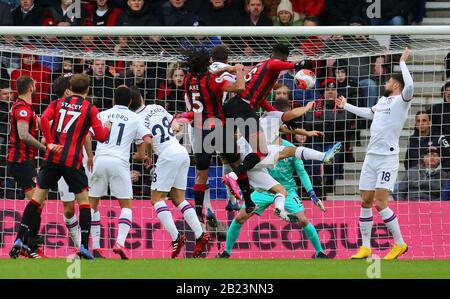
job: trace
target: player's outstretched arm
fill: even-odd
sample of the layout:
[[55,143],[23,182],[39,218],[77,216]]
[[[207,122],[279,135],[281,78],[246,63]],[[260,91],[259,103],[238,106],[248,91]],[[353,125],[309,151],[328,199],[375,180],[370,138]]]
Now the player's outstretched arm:
[[344,109],[358,116],[368,119],[373,119],[374,114],[372,109],[370,108],[363,108],[354,106],[348,103],[346,98],[342,96],[339,96],[335,101],[337,107],[341,109]]
[[407,48],[406,47],[400,59],[400,66],[402,73],[404,83],[404,87],[402,91],[402,97],[405,102],[408,102],[412,100],[414,90],[413,79],[410,73],[406,64],[406,60],[408,59],[409,55],[409,49]]
[[105,127],[101,122],[97,116],[99,112],[97,108],[93,106],[90,113],[91,126],[94,132],[95,138],[100,142],[104,142],[108,137],[111,127],[111,123],[110,121],[106,122]]
[[287,111],[283,114],[282,119],[283,122],[287,122],[294,119],[299,117],[312,110],[315,106],[315,102],[313,101],[309,102],[308,102],[306,106],[302,107],[295,108],[289,111]]

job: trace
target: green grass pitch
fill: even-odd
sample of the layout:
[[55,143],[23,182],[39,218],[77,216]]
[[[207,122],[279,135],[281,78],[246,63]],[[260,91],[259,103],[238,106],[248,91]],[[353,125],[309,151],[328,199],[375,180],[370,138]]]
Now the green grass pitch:
[[[114,279],[135,278],[155,278],[162,279],[175,278],[186,279],[191,278],[202,279],[228,278],[232,279],[245,278],[263,279],[280,278],[367,278],[367,269],[371,264],[364,260],[301,260],[273,259],[269,260],[255,259],[251,260],[245,259],[178,259],[174,260],[166,259],[138,259],[125,261],[108,259],[91,261],[82,260],[80,271],[81,278],[110,278]],[[67,269],[71,264],[62,259],[46,259],[40,260],[20,259],[16,260],[0,259],[0,278],[67,278]],[[450,278],[450,260],[399,260],[387,262],[380,261],[380,270],[381,278]]]

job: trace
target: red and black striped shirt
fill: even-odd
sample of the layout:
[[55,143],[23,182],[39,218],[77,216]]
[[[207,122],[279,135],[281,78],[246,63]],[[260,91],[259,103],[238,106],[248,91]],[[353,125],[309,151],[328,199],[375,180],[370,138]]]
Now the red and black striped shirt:
[[[225,121],[225,117],[223,112],[222,101],[224,91],[227,81],[211,73],[204,73],[206,74],[196,76],[189,73],[185,78],[184,86],[185,84],[186,106],[189,111],[193,111],[195,113],[194,126],[199,127],[207,120],[209,128],[214,128],[216,124],[212,120],[217,119],[221,121],[221,125],[223,125]],[[197,114],[202,114],[200,119]]]
[[22,99],[18,98],[16,102],[13,105],[10,114],[10,122],[9,151],[7,161],[12,162],[20,163],[26,161],[33,160],[37,154],[37,149],[32,146],[27,145],[20,139],[17,126],[18,122],[28,122],[28,130],[29,134],[38,139],[37,122],[37,117],[32,108],[31,104]]
[[241,98],[249,102],[251,108],[256,109],[260,107],[267,111],[271,111],[276,110],[267,102],[267,98],[277,81],[279,77],[280,72],[284,70],[295,69],[295,63],[282,61],[270,58],[270,59],[259,63],[245,76],[246,88],[240,95]]
[[[83,157],[83,153],[82,148],[84,144],[85,138],[91,126],[93,128],[97,139],[101,142],[105,141],[109,133],[108,129],[104,128],[97,116],[99,111],[94,105],[80,96],[70,96],[52,102],[42,115],[41,120],[42,130],[48,144],[53,143],[63,145],[63,150],[58,153],[51,152],[47,149],[44,161],[62,165],[77,169],[81,168]],[[50,128],[50,121],[54,121]]]

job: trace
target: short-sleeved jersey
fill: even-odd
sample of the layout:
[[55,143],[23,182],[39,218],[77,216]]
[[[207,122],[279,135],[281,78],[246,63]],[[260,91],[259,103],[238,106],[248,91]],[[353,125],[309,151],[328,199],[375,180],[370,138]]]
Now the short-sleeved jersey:
[[144,126],[144,122],[140,116],[128,109],[128,107],[119,105],[112,106],[112,108],[99,113],[98,117],[104,125],[109,120],[112,124],[108,139],[102,143],[98,143],[95,155],[98,156],[112,156],[121,159],[126,162],[129,162],[131,145],[135,140],[142,140],[147,136],[151,137],[150,131]]
[[173,118],[173,116],[165,110],[162,106],[158,105],[148,105],[140,108],[136,112],[144,121],[145,127],[150,130],[153,137],[152,141],[155,154],[160,155],[167,147],[176,146],[180,146],[170,125]]
[[275,59],[268,59],[258,64],[247,74],[245,79],[246,83],[246,88],[240,95],[240,97],[248,102],[251,108],[256,109],[264,105],[269,94],[278,80],[281,71],[295,68],[295,64],[290,62],[286,62]]
[[214,74],[206,73],[202,75],[195,75],[189,74],[185,76],[185,82],[184,82],[186,106],[188,111],[192,111],[195,113],[195,117],[193,125],[201,129],[203,125],[206,121],[209,128],[214,128],[217,121],[224,125],[225,119],[222,104],[222,100],[224,93],[224,88],[228,81],[224,80]]
[[[83,147],[86,136],[91,126],[96,128],[101,125],[99,120],[97,119],[98,109],[83,97],[74,95],[56,100],[51,103],[45,111],[41,119],[42,129],[48,143],[51,143],[63,145],[63,150],[58,153],[51,152],[47,149],[44,161],[77,169],[81,168],[83,159]],[[49,121],[53,121],[51,128],[47,129],[44,123],[44,118]]]
[[399,143],[400,135],[406,120],[408,116],[408,112],[411,105],[411,101],[405,101],[402,95],[397,95],[399,96],[381,97],[376,105],[371,108],[374,115],[370,130],[371,135],[367,151],[367,153],[382,155],[396,155],[400,153]]
[[266,141],[268,145],[273,144],[280,136],[280,128],[283,123],[283,120],[282,120],[284,112],[277,111],[273,111],[271,112],[265,112],[261,117],[259,121],[260,121],[260,125],[265,135]]
[[17,126],[18,122],[28,122],[28,133],[37,139],[38,134],[37,127],[37,117],[32,108],[31,104],[19,98],[13,105],[10,112],[10,121],[9,150],[7,160],[10,162],[22,163],[20,162],[26,161],[33,160],[37,154],[37,149],[33,147],[26,144],[19,137]]

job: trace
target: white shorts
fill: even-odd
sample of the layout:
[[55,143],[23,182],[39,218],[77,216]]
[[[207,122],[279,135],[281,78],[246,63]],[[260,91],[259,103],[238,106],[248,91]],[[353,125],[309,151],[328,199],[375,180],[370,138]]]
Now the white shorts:
[[189,172],[190,160],[187,150],[182,146],[178,144],[177,146],[170,147],[166,149],[158,156],[158,160],[154,166],[154,170],[152,178],[151,190],[164,192],[168,192],[173,188],[182,190],[186,190],[188,173]]
[[[66,202],[71,202],[75,200],[75,194],[71,192],[69,192],[69,188],[63,177],[62,176],[58,182],[58,191],[61,201]],[[83,167],[85,168],[85,172],[88,179],[88,185],[90,188],[91,184],[91,180],[92,174],[87,168],[88,167]]]
[[[279,154],[285,147],[286,146],[276,145],[269,145],[267,146],[268,152],[267,156],[256,165],[255,166],[256,169],[260,169],[269,168],[273,169],[278,161]],[[248,154],[252,152],[252,149],[248,142],[242,137],[238,139],[237,143],[239,150],[241,161],[243,161]]]
[[115,157],[109,156],[94,156],[94,167],[91,182],[91,187],[89,192],[89,196],[94,197],[108,196],[108,185],[110,189],[111,195],[119,199],[133,199],[133,194],[131,176],[129,163]]
[[398,174],[399,164],[399,159],[398,155],[389,156],[381,155],[367,154],[364,161],[362,168],[361,173],[359,184],[359,189],[365,191],[373,191],[376,189],[386,189],[392,192],[394,188]]
[[248,176],[250,185],[257,191],[260,192],[268,191],[269,190],[274,186],[279,184],[279,182],[274,179],[268,172],[267,168],[257,169],[253,168],[252,170],[248,171]]

